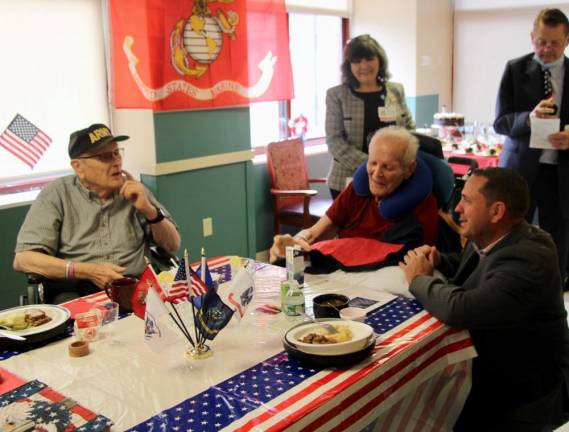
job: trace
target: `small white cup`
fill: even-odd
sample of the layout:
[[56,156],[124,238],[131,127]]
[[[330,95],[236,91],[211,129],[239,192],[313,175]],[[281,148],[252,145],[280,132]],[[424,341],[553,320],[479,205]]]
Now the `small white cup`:
[[345,320],[349,320],[361,322],[364,322],[367,315],[365,311],[363,309],[354,307],[348,307],[340,310],[340,318]]

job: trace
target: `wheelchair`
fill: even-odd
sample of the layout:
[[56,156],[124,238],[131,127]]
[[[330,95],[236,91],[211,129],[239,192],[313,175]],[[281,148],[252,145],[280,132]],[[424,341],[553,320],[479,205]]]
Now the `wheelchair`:
[[[43,285],[65,285],[68,281],[63,281],[51,280],[41,275],[30,273],[26,273],[27,285],[25,294],[20,295],[19,302],[20,305],[39,304],[46,303],[45,289]],[[157,246],[151,246],[150,249],[151,254],[150,259],[150,263],[153,267],[156,273],[173,268],[178,265],[178,258],[169,252]],[[80,287],[85,290],[85,294],[89,294],[89,291],[96,292],[101,290],[88,281],[74,281],[76,287]]]
[[448,158],[448,164],[453,164],[466,165],[468,168],[465,174],[455,174],[455,186],[451,197],[445,207],[445,212],[451,215],[454,222],[459,223],[460,215],[454,211],[461,198],[461,194],[467,179],[468,179],[474,170],[479,168],[478,162],[474,159],[466,157],[452,156]]

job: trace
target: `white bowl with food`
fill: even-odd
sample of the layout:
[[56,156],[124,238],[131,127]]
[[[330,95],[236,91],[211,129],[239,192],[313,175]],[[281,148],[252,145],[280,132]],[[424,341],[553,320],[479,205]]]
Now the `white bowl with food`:
[[[354,321],[331,320],[318,323],[307,323],[292,328],[284,335],[287,342],[299,350],[309,354],[326,355],[339,355],[351,353],[358,351],[366,347],[369,343],[374,334],[373,328],[366,324]],[[337,333],[333,333],[326,329],[321,323],[333,326],[337,331]]]

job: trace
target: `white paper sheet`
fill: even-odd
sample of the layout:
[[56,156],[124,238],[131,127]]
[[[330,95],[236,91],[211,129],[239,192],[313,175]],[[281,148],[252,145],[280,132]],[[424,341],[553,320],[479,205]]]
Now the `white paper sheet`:
[[541,119],[533,116],[530,120],[531,131],[529,147],[531,148],[546,149],[555,149],[552,145],[548,138],[549,135],[559,132],[560,120],[559,118],[549,119]]

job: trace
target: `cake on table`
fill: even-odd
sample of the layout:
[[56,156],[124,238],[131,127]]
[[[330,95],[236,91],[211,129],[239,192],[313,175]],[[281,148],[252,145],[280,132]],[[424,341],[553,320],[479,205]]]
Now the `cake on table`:
[[434,122],[433,122],[435,126],[444,127],[464,127],[464,115],[462,114],[450,112],[440,112],[434,114]]

